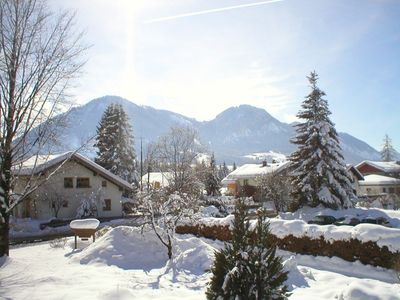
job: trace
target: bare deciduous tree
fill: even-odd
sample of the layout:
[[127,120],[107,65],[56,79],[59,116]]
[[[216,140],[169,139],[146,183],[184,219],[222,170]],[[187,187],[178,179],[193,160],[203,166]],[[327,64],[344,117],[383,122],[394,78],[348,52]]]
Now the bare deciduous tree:
[[277,212],[287,211],[289,204],[289,190],[290,182],[287,176],[273,172],[272,173],[266,174],[258,178],[258,184],[260,191],[262,201],[272,201],[274,205]]
[[176,225],[184,218],[193,216],[197,210],[199,205],[198,201],[202,190],[202,185],[199,181],[196,175],[194,166],[200,145],[196,131],[189,127],[173,126],[167,134],[159,138],[157,142],[150,147],[148,153],[148,161],[162,171],[166,177],[169,185],[163,188],[152,189],[148,183],[148,189],[139,195],[139,206],[145,217],[145,224],[149,225],[164,246],[166,246],[169,258],[172,259],[173,244]]
[[149,225],[163,245],[167,248],[167,253],[170,260],[173,254],[173,243],[175,238],[176,226],[185,218],[193,218],[199,205],[198,202],[198,197],[184,193],[180,193],[178,192],[171,194],[164,188],[153,189],[140,195],[139,198],[139,205],[143,214],[144,212],[145,221],[144,225]]
[[169,186],[168,187],[170,193],[177,192],[192,194],[200,193],[200,184],[195,174],[194,165],[197,156],[201,148],[198,136],[197,131],[191,127],[173,126],[167,134],[159,138],[159,139],[154,148],[155,158],[160,164],[162,171],[168,173]]
[[25,158],[27,153],[38,152],[54,135],[54,130],[59,124],[60,118],[52,118],[61,111],[66,110],[69,105],[66,101],[71,81],[77,76],[84,63],[82,55],[86,48],[82,46],[81,41],[82,33],[76,31],[74,23],[74,14],[67,12],[62,12],[57,15],[50,12],[44,0],[1,0],[0,5],[0,162],[1,166],[0,183],[0,256],[9,254],[9,217],[12,210],[17,204],[22,202],[35,188],[28,182],[24,193],[16,197],[12,195],[13,177],[13,166]]

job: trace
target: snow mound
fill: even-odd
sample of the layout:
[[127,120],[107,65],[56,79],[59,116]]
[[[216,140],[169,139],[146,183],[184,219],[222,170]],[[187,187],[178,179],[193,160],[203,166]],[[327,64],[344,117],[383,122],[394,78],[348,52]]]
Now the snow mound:
[[297,265],[297,262],[295,256],[292,256],[283,262],[284,270],[288,272],[288,278],[285,283],[290,291],[294,290],[295,288],[304,287],[309,287],[309,285],[305,278],[306,277],[313,279],[312,273],[304,275],[299,269]]
[[115,299],[122,300],[126,300],[135,299],[136,293],[133,291],[126,288],[121,288],[120,287],[110,290],[107,291],[99,295],[98,299],[103,300],[117,300]]
[[176,255],[174,259],[174,263],[176,268],[182,270],[188,271],[196,275],[201,275],[207,270],[211,269],[214,260],[214,256],[215,248],[214,248],[200,239],[195,237],[187,237],[181,239],[178,237],[175,247],[175,251]]
[[[141,269],[146,271],[165,267],[168,261],[167,250],[161,243],[153,231],[142,232],[139,228],[124,226],[119,226],[106,233],[102,237],[79,253],[74,255],[73,260],[85,264],[101,264],[118,267],[124,269]],[[187,272],[195,274],[203,274],[205,270],[210,269],[212,263],[214,258],[214,248],[200,239],[194,237],[186,236],[183,238],[176,238],[174,242],[174,248],[173,252],[174,256],[173,263],[175,268]]]
[[166,249],[158,240],[154,233],[147,232],[143,236],[140,229],[127,226],[118,226],[108,232],[94,243],[89,246],[74,256],[74,260],[78,261],[82,264],[98,264],[113,265],[123,269],[138,269],[149,270],[163,267],[168,259]]
[[82,219],[74,220],[70,222],[70,228],[73,229],[95,229],[99,226],[100,222],[99,220],[95,219],[91,218],[93,219]]
[[339,297],[340,300],[366,300],[364,299],[373,300],[390,300],[399,299],[394,285],[386,284],[382,284],[382,286],[377,286],[375,282],[371,281],[353,281],[344,289]]

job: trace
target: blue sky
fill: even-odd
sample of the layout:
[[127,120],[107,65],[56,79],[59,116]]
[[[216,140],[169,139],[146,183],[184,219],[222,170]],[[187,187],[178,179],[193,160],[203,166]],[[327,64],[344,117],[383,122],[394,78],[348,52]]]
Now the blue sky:
[[293,0],[271,1],[239,0],[150,0],[142,1],[116,0],[111,2],[107,0],[51,0],[51,6],[77,10],[77,26],[86,31],[85,42],[92,45],[88,54],[88,63],[75,91],[78,103],[84,103],[94,98],[106,95],[119,95],[136,103],[171,110],[201,120],[209,120],[228,107],[243,104],[249,104],[263,108],[281,121],[293,122],[305,95],[309,92],[306,76],[315,69],[320,77],[319,86],[325,91],[337,130],[349,133],[367,142],[378,150],[386,133],[392,138],[394,147],[400,151],[400,0]]

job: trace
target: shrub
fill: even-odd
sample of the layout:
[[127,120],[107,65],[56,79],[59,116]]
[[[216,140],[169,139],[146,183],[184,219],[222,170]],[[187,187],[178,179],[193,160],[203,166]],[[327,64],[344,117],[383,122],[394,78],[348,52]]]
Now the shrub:
[[67,242],[67,238],[65,237],[61,237],[63,238],[58,238],[54,239],[49,242],[49,246],[52,248],[60,248],[64,249],[66,245]]
[[236,205],[231,244],[226,243],[224,249],[216,252],[214,264],[211,270],[212,277],[206,292],[207,299],[287,299],[288,293],[287,288],[284,284],[287,278],[287,272],[284,271],[281,258],[275,255],[276,250],[276,246],[270,242],[269,224],[265,222],[265,215],[261,213],[258,214],[258,221],[255,230],[250,230],[250,224],[248,218],[248,214],[243,200],[239,200]]

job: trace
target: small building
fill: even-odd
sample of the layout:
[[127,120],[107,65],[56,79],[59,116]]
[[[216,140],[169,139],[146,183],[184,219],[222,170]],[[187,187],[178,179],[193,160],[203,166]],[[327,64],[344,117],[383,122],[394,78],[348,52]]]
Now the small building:
[[171,172],[151,172],[142,176],[142,183],[144,187],[150,186],[151,187],[157,189],[168,186],[170,181],[171,176]]
[[364,180],[359,181],[360,189],[360,195],[372,196],[386,194],[395,194],[400,196],[400,179],[391,177],[373,174],[364,176]]
[[373,161],[365,160],[355,166],[362,175],[370,175],[372,174],[392,177],[396,178],[400,178],[400,162],[396,161],[385,162],[381,161]]
[[273,173],[278,174],[284,174],[289,166],[289,162],[288,161],[276,163],[268,163],[265,161],[260,164],[246,164],[237,168],[222,180],[222,186],[227,187],[227,194],[236,195],[243,193],[247,196],[255,196],[259,185],[259,179],[261,176]]
[[52,217],[64,218],[69,219],[76,218],[78,209],[84,201],[90,200],[96,210],[96,217],[122,217],[122,202],[125,198],[124,195],[132,191],[132,185],[118,176],[115,175],[89,159],[80,154],[71,152],[55,155],[35,156],[23,162],[14,168],[14,172],[16,179],[14,190],[15,194],[21,193],[30,181],[31,186],[40,186],[32,192],[24,202],[19,205],[14,213],[15,217],[29,217],[37,219],[48,219]]

